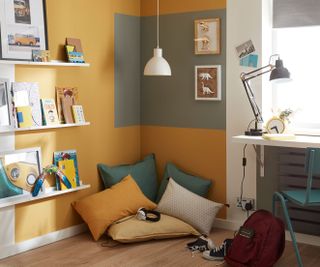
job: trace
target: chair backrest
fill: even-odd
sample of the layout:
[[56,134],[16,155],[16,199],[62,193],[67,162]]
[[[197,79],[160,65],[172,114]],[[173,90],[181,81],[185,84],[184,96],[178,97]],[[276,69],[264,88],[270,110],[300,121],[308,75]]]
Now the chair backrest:
[[306,205],[309,201],[309,199],[310,193],[312,189],[312,185],[313,175],[319,175],[320,173],[320,148],[307,148],[306,151],[306,156],[305,169],[308,174],[307,184],[306,191],[306,196],[305,203]]
[[313,174],[314,175],[320,175],[320,148],[310,148],[310,147],[306,149],[306,154],[305,171],[307,172],[311,171]]

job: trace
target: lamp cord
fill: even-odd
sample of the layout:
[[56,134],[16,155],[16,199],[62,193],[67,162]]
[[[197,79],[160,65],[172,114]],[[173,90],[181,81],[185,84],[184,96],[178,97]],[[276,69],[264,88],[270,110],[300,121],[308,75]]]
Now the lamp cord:
[[159,48],[159,40],[160,42],[159,33],[159,16],[160,10],[159,12],[160,8],[160,5],[159,0],[157,0],[157,48]]
[[247,144],[245,144],[243,148],[243,155],[242,164],[243,170],[243,174],[241,182],[240,191],[240,200],[242,203],[243,195],[243,190],[244,182],[246,175],[246,152]]

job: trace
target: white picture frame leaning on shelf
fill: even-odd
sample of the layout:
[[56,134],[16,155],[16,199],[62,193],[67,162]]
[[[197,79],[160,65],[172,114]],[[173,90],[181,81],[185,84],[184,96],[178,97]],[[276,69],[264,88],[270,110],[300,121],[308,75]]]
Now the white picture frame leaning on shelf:
[[4,79],[0,78],[0,132],[3,131],[12,130],[14,127],[13,111],[12,100],[12,95],[10,89],[10,82],[8,79]]
[[221,101],[222,97],[221,88],[221,65],[202,65],[200,66],[195,66],[195,100]]
[[[37,178],[42,172],[41,157],[41,147],[33,147],[35,148],[30,148],[11,151],[5,152],[0,152],[0,182],[1,188],[0,195],[0,199],[4,198],[17,196],[22,195],[27,195],[31,194],[32,189]],[[43,185],[42,192],[44,192],[44,187]]]
[[1,36],[0,40],[1,44],[0,54],[0,58],[4,60],[21,60],[32,61],[32,50],[48,50],[48,48],[46,18],[46,11],[45,0],[0,0],[0,20]]

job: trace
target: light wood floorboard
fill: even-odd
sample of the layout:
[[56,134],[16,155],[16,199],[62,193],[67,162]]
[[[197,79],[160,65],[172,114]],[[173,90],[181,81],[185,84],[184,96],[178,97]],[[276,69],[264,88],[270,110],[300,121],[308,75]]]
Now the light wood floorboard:
[[[218,262],[207,261],[201,257],[201,254],[192,255],[185,247],[186,243],[195,239],[191,237],[167,240],[152,241],[133,244],[121,244],[111,247],[114,243],[108,243],[109,247],[101,246],[106,243],[106,239],[96,242],[93,241],[89,233],[86,233],[61,241],[27,252],[11,257],[5,259],[0,261],[0,267],[8,266],[13,267],[27,266],[34,267],[69,266],[118,267],[160,267],[164,266],[173,267],[196,267],[217,266]],[[304,263],[304,267],[315,267],[320,266],[320,247],[305,245],[300,245],[300,249]],[[297,266],[291,243],[287,242],[285,251],[283,256],[275,267],[292,267]],[[221,229],[217,229],[212,232],[211,237],[214,241],[216,245],[220,244],[225,238],[229,238],[233,236],[233,232]],[[227,267],[227,264],[220,264],[221,267]]]

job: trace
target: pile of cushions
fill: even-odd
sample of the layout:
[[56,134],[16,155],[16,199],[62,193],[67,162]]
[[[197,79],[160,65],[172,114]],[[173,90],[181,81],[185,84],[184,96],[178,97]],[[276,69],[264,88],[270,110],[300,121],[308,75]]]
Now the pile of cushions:
[[[107,231],[109,236],[118,241],[126,243],[154,239],[159,239],[191,235],[199,235],[199,233],[209,234],[214,220],[217,213],[223,205],[209,200],[205,198],[211,185],[211,181],[185,173],[179,169],[171,162],[166,165],[165,173],[158,190],[155,160],[155,156],[152,154],[146,157],[141,161],[131,165],[123,165],[111,167],[104,164],[98,164],[98,169],[106,189],[103,191],[80,200],[73,203],[74,208],[88,225],[94,239],[97,240]],[[161,218],[159,222],[139,221],[134,215],[141,206],[147,209],[155,209],[161,213]]]

